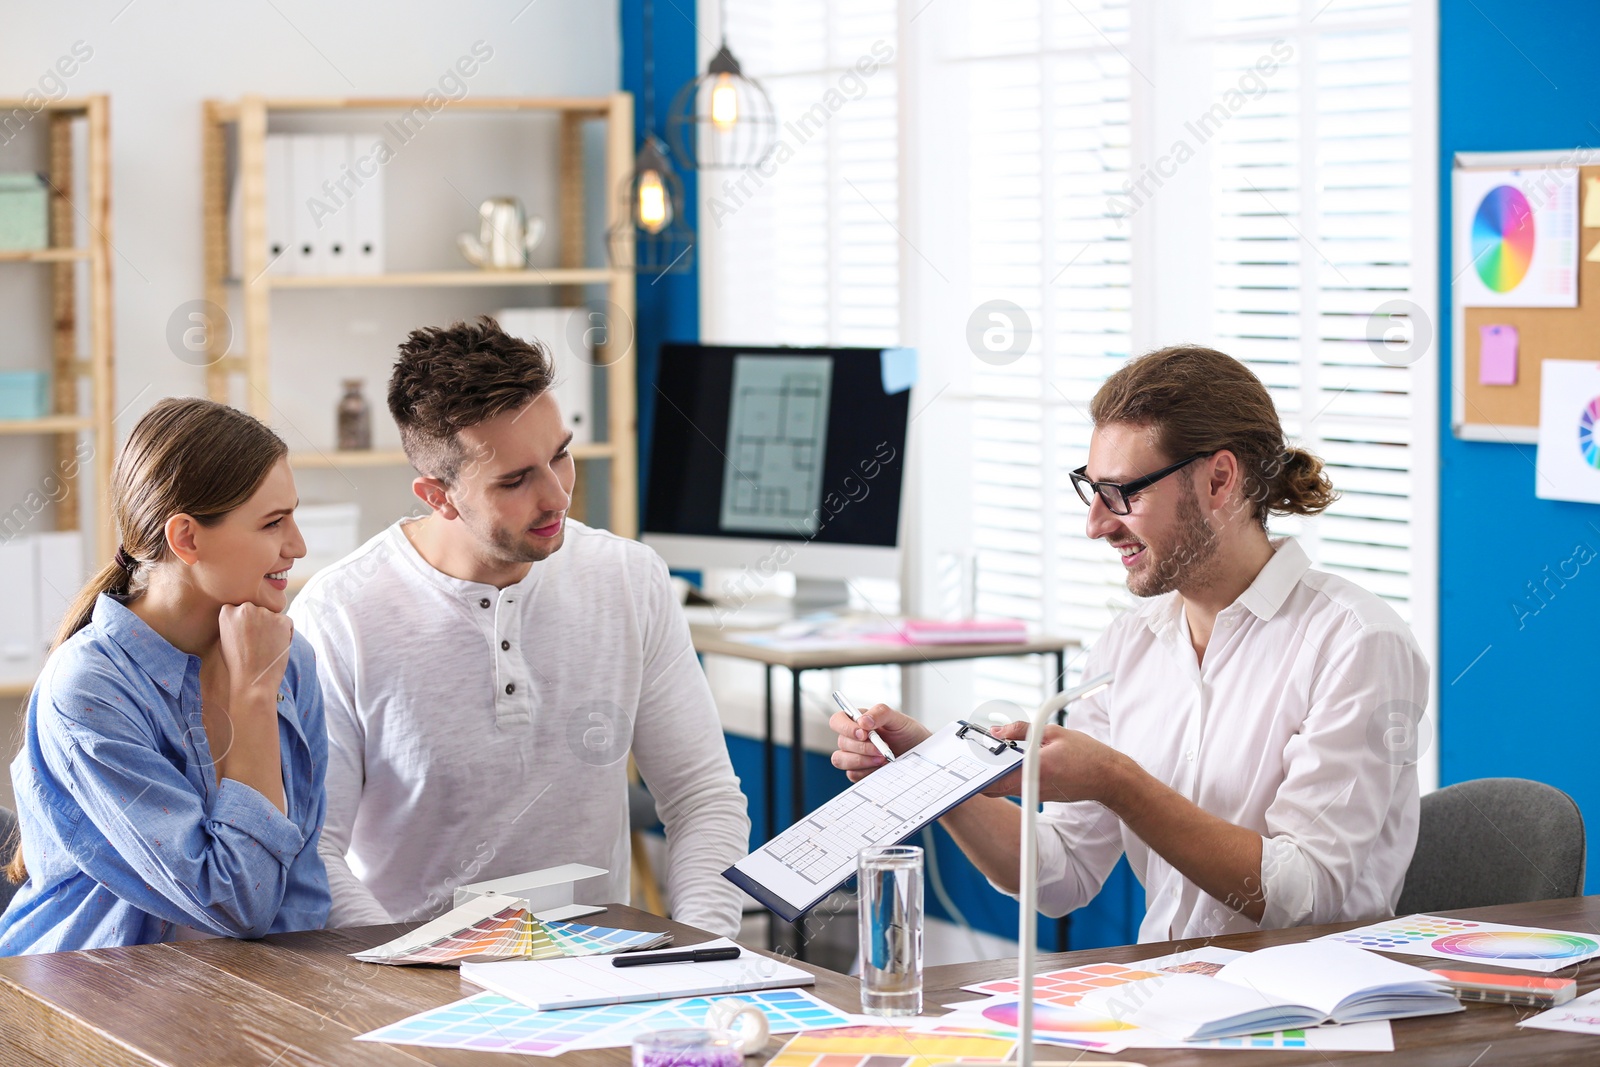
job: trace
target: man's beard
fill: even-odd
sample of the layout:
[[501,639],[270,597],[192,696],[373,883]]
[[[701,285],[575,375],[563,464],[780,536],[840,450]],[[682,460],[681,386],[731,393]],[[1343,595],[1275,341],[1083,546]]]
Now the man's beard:
[[1206,522],[1199,506],[1197,495],[1191,486],[1188,491],[1179,498],[1177,514],[1178,523],[1172,547],[1157,555],[1147,541],[1147,550],[1151,552],[1151,566],[1128,576],[1128,591],[1139,597],[1155,597],[1175,590],[1184,585],[1192,587],[1206,582],[1217,568],[1218,537]]

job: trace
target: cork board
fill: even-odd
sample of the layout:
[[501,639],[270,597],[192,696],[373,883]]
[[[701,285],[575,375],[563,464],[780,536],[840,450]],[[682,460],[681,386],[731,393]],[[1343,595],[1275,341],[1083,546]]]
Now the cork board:
[[[1600,361],[1600,262],[1588,262],[1586,257],[1600,242],[1600,228],[1581,227],[1589,177],[1600,178],[1600,165],[1579,167],[1578,306],[1573,308],[1460,307],[1458,291],[1452,286],[1453,320],[1453,427],[1457,437],[1487,441],[1536,442],[1541,386],[1541,362],[1546,359]],[[1517,381],[1514,385],[1484,385],[1479,382],[1481,326],[1508,325],[1517,328],[1519,353]],[[1580,158],[1593,158],[1593,151],[1576,150],[1550,153],[1457,155],[1457,172],[1469,158],[1473,169],[1531,169],[1559,161],[1569,167]],[[1452,279],[1470,267],[1466,250],[1454,248]]]

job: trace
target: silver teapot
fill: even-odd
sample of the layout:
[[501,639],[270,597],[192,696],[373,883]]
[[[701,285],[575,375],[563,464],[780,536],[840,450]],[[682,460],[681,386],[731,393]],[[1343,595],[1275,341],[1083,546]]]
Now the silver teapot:
[[479,207],[480,229],[477,236],[467,233],[458,234],[458,247],[468,262],[479,268],[495,270],[518,270],[526,268],[529,252],[540,243],[546,232],[546,224],[540,216],[527,217],[522,203],[516,197],[498,197],[485,200]]

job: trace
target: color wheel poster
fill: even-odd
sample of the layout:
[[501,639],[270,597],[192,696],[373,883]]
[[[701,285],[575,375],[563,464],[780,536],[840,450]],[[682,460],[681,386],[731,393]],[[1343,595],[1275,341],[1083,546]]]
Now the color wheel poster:
[[1576,169],[1543,168],[1499,171],[1459,170],[1455,172],[1454,199],[1455,284],[1465,307],[1577,307],[1578,266],[1578,173]]
[[1541,404],[1536,470],[1536,496],[1547,499],[1600,503],[1600,364],[1588,361],[1546,360],[1541,364]]

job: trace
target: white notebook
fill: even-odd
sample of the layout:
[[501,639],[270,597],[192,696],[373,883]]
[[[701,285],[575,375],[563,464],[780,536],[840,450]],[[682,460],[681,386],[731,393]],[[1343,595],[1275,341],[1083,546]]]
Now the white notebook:
[[[538,1010],[625,1003],[692,996],[707,996],[815,984],[813,974],[744,948],[738,959],[705,962],[613,967],[614,956],[462,964],[461,975],[465,980]],[[730,939],[722,938],[668,951],[738,947]],[[650,952],[628,954],[634,959],[650,956]]]
[[1121,1021],[1180,1040],[1204,1040],[1278,1030],[1436,1014],[1464,1010],[1453,992],[1433,973],[1346,945],[1314,941],[1257,950],[1223,966],[1215,977],[1189,973],[1164,975],[1085,993],[1077,1007],[1096,1015]]

